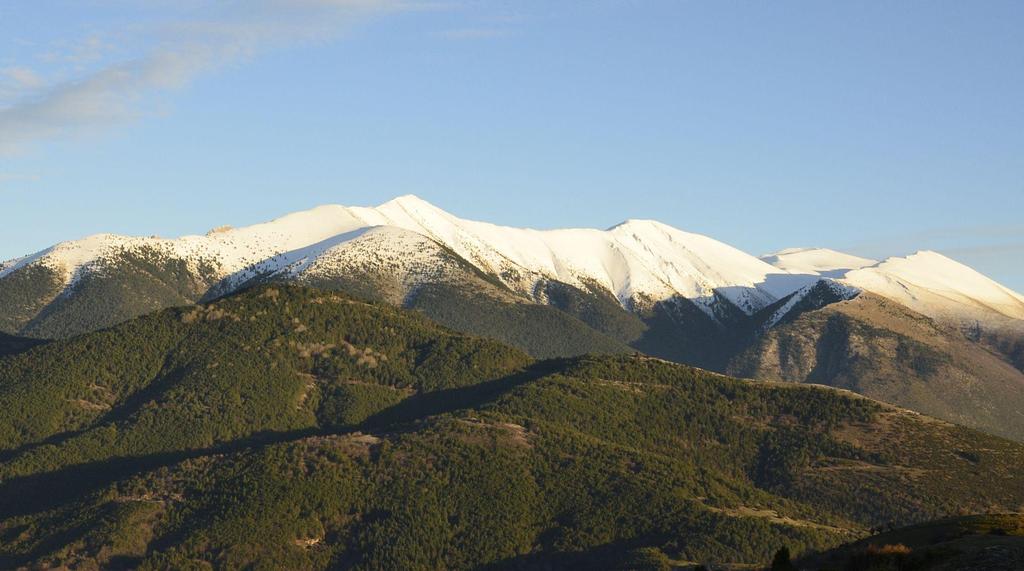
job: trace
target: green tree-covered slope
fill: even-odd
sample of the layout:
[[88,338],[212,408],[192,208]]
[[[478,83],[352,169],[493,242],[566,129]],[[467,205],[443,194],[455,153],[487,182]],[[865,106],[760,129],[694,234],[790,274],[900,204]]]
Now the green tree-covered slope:
[[793,384],[747,382],[639,356],[588,357],[534,362],[519,350],[445,330],[416,313],[365,303],[331,292],[276,285],[260,287],[201,306],[166,310],[102,331],[29,349],[0,359],[0,566],[172,569],[309,569],[628,568],[672,562],[765,563],[781,544],[799,554],[852,541],[878,526],[917,522],[963,511],[1014,511],[1024,504],[1024,446],[841,392]]

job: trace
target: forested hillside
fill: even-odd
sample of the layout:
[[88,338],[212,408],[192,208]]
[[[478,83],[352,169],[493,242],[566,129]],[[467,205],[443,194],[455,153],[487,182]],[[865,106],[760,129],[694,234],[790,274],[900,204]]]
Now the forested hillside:
[[1024,504],[1024,446],[839,391],[809,386],[743,381],[646,357],[627,355],[534,361],[518,350],[441,328],[417,313],[359,301],[334,292],[276,285],[259,287],[205,305],[166,310],[101,331],[21,350],[0,358],[0,567],[195,569],[659,568],[690,563],[766,563],[783,544],[797,555],[861,538],[878,526],[912,523],[961,512],[1014,511]]

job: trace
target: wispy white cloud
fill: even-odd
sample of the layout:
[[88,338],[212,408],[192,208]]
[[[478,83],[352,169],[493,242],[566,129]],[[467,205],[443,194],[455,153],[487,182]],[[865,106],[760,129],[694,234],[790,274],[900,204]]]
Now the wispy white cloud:
[[0,184],[7,182],[36,182],[41,180],[41,176],[37,174],[8,173],[0,172]]
[[[206,18],[159,24],[151,34],[158,38],[134,58],[107,63],[75,77],[49,82],[26,67],[16,66],[5,69],[9,80],[18,84],[15,102],[0,108],[0,154],[16,152],[35,142],[102,128],[146,115],[151,111],[144,104],[151,94],[185,87],[201,75],[249,58],[263,51],[304,42],[330,40],[367,18],[394,12],[428,8],[433,5],[389,0],[252,0],[220,6],[219,13]],[[58,56],[79,63],[100,58],[109,47],[97,34]]]
[[44,53],[39,56],[43,62],[54,63],[81,65],[98,61],[115,49],[113,42],[100,33],[94,33],[79,39],[62,41]]
[[40,88],[45,85],[45,81],[41,75],[31,68],[24,66],[9,66],[11,67],[0,68],[0,106],[2,106],[3,102],[15,100],[29,92]]
[[41,87],[44,83],[43,78],[39,76],[37,72],[27,67],[12,66],[0,70],[0,74],[3,74],[7,80],[14,83],[17,88],[33,89]]

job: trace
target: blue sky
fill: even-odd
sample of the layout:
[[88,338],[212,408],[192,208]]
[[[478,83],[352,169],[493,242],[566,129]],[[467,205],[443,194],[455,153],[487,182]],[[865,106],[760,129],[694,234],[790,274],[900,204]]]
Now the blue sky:
[[91,0],[31,2],[0,1],[0,259],[26,254],[58,241],[98,232],[175,236],[226,224],[245,225],[323,203],[370,205],[411,192],[463,217],[531,227],[609,226],[628,218],[652,218],[719,239],[757,255],[789,246],[824,246],[877,257],[935,248],[1022,292],[1024,286],[1024,3],[1017,1],[791,2],[571,1],[259,0],[208,2],[197,0]]

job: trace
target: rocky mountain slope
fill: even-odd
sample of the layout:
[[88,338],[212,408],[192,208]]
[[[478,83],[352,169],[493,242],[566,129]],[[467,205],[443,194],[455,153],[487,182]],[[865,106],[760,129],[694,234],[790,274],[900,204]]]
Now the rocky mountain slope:
[[965,337],[957,329],[920,314],[890,299],[865,292],[852,299],[797,313],[760,335],[730,361],[726,371],[737,376],[769,380],[785,380],[835,386],[951,421],[1020,440],[1024,438],[1024,375],[997,353]]

